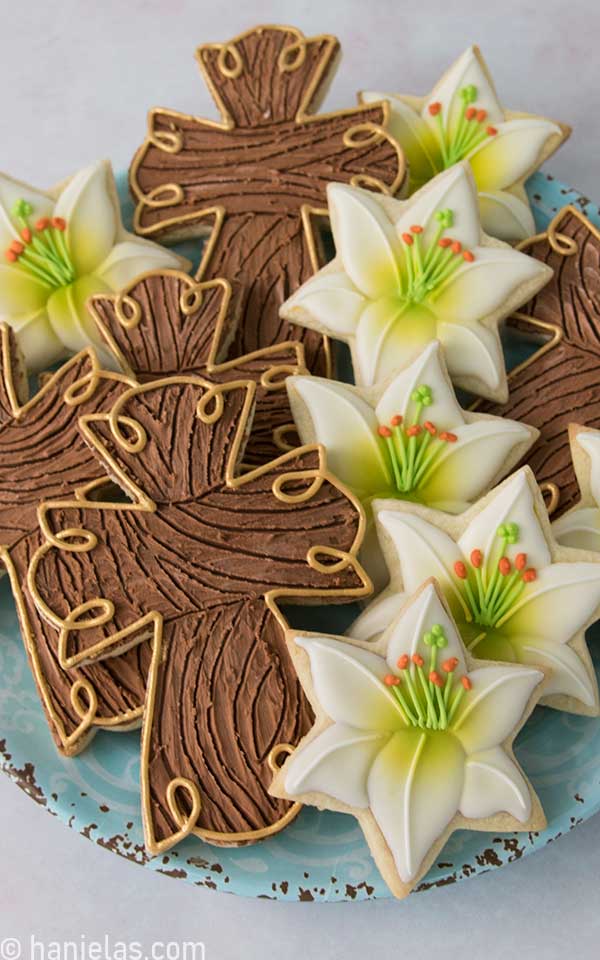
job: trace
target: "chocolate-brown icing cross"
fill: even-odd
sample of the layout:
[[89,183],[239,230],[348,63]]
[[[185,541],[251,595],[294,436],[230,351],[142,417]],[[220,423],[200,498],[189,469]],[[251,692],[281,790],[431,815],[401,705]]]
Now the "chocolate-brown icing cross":
[[171,239],[211,234],[197,279],[224,277],[232,282],[241,321],[229,355],[234,358],[282,341],[298,339],[304,343],[309,371],[329,375],[328,349],[319,335],[278,318],[279,306],[322,264],[312,218],[326,215],[326,186],[329,181],[347,182],[392,194],[400,188],[405,176],[404,160],[398,147],[385,131],[387,104],[369,104],[327,114],[314,115],[325,92],[340,47],[335,37],[324,35],[307,39],[294,27],[257,27],[227,42],[200,46],[196,57],[223,119],[218,123],[164,109],[150,111],[147,138],[135,156],[130,171],[130,186],[137,202],[134,224],[138,234]]
[[512,327],[543,342],[541,349],[509,374],[510,401],[502,405],[486,402],[477,404],[477,410],[522,421],[537,427],[542,434],[526,457],[540,484],[549,486],[552,492],[551,507],[557,504],[557,517],[577,502],[578,487],[571,460],[568,431],[569,424],[573,422],[589,427],[600,428],[600,231],[575,207],[565,207],[558,212],[545,232],[519,246],[554,269],[554,277],[520,313],[508,322]]
[[230,311],[231,285],[225,280],[194,282],[188,275],[172,270],[150,272],[138,278],[130,287],[116,295],[99,295],[92,298],[89,308],[104,339],[124,371],[141,382],[181,373],[202,375],[217,383],[250,378],[256,383],[256,404],[251,433],[244,453],[245,463],[256,465],[272,460],[288,447],[275,443],[280,431],[285,431],[285,441],[290,439],[286,427],[292,420],[285,385],[285,376],[305,372],[303,347],[297,340],[274,345],[232,361],[224,360],[234,329]]
[[107,472],[118,481],[133,502],[120,504],[78,500],[53,501],[40,508],[41,527],[47,539],[31,562],[28,584],[42,614],[57,627],[59,656],[66,669],[81,663],[98,662],[151,635],[153,654],[143,726],[142,789],[146,844],[151,852],[163,851],[191,831],[217,843],[250,842],[281,828],[296,810],[267,795],[278,745],[297,742],[310,726],[310,714],[285,647],[278,600],[337,603],[368,592],[370,585],[355,557],[365,526],[360,504],[327,473],[322,447],[302,447],[251,473],[237,474],[255,389],[254,383],[212,385],[197,378],[178,377],[140,386],[123,395],[108,414],[82,418],[81,429]]
[[[97,726],[122,728],[140,724],[151,651],[142,646],[108,662],[89,664],[67,673],[58,662],[55,631],[38,615],[27,590],[26,577],[30,557],[41,544],[36,510],[43,499],[71,496],[76,489],[88,486],[101,472],[94,456],[78,430],[79,416],[110,409],[122,391],[132,384],[126,378],[100,370],[94,351],[88,348],[65,363],[56,373],[45,378],[38,392],[29,400],[26,373],[12,330],[2,323],[0,333],[0,562],[9,574],[29,661],[53,737],[64,753],[78,753]],[[71,696],[86,682],[97,691],[95,715],[88,714],[84,726]]]

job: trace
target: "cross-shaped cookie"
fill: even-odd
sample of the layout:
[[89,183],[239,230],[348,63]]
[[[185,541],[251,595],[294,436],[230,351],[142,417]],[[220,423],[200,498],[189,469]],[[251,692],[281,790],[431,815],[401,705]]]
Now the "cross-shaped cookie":
[[388,104],[361,105],[332,113],[315,115],[330,79],[339,50],[336,38],[326,35],[307,38],[296,28],[259,26],[225,43],[206,44],[198,48],[197,60],[222,117],[220,123],[159,108],[149,112],[147,139],[135,155],[130,171],[130,183],[136,202],[134,227],[140,235],[172,240],[210,234],[197,279],[224,277],[232,282],[241,320],[229,356],[237,357],[282,341],[298,339],[304,343],[309,371],[323,375],[330,374],[328,346],[318,334],[295,327],[278,318],[280,305],[321,265],[320,245],[312,220],[326,214],[325,188],[329,181],[343,181],[394,195],[406,178],[402,152],[384,129],[388,118]]

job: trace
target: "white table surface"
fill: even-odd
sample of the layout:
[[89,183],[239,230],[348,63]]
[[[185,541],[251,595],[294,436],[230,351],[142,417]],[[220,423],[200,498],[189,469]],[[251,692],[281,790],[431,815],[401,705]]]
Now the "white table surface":
[[[102,155],[110,156],[117,168],[126,166],[144,135],[146,109],[155,104],[214,117],[214,111],[193,59],[195,44],[225,39],[257,22],[293,23],[308,33],[333,32],[343,41],[344,59],[325,106],[335,108],[350,105],[359,87],[422,92],[468,43],[478,41],[488,59],[504,102],[513,108],[535,111],[571,123],[576,133],[549,166],[554,173],[598,201],[600,141],[598,42],[600,7],[595,0],[458,0],[402,2],[398,0],[290,0],[254,0],[249,14],[240,2],[211,3],[206,0],[28,0],[0,0],[2,43],[0,57],[0,168],[40,186],[49,185]],[[31,934],[40,942],[74,940],[79,944],[108,936],[108,943],[137,940],[149,951],[153,941],[204,941],[207,960],[234,960],[266,956],[350,960],[364,956],[443,957],[530,958],[600,958],[600,818],[596,818],[525,861],[455,886],[413,897],[403,904],[386,902],[349,905],[285,904],[242,900],[191,887],[138,868],[90,844],[37,807],[6,778],[0,776],[0,953],[5,936],[23,939],[23,958],[28,957]]]

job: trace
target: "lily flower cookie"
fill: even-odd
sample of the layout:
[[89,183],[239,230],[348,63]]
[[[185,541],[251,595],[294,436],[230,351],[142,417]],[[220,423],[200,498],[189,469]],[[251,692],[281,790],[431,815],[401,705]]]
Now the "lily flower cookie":
[[169,250],[127,232],[122,225],[119,203],[111,167],[106,160],[80,171],[54,191],[42,192],[0,173],[0,319],[13,327],[28,369],[42,370],[69,354],[101,342],[85,303],[91,295],[118,290],[139,274],[150,269],[184,267],[186,262]]
[[512,754],[512,741],[540,696],[544,673],[531,667],[477,663],[466,650],[434,580],[427,581],[391,623],[375,646],[344,638],[288,631],[288,646],[302,684],[317,716],[312,728],[276,774],[270,791],[276,796],[354,815],[358,819],[380,872],[396,897],[405,897],[427,871],[452,832],[457,829],[505,831],[542,829],[546,823],[541,805]]
[[337,257],[298,289],[282,306],[281,317],[350,343],[356,383],[365,387],[379,382],[411,363],[433,338],[443,343],[449,372],[454,384],[479,395],[494,399],[508,397],[505,366],[497,324],[532,298],[553,275],[549,267],[485,235],[481,230],[475,184],[466,162],[437,176],[409,200],[401,201],[341,184],[328,185],[328,204]]
[[287,379],[286,384],[295,421],[303,443],[321,443],[326,449],[331,470],[358,496],[367,509],[375,498],[404,499],[451,513],[461,513],[519,463],[539,433],[527,425],[512,420],[474,414],[460,407],[448,376],[440,344],[434,340],[410,366],[397,374],[385,385],[366,389],[311,376],[295,376]]
[[580,502],[556,520],[552,526],[553,533],[559,543],[566,546],[600,553],[600,431],[572,424],[568,427],[572,459],[581,493]]
[[487,66],[478,48],[472,45],[455,62],[425,97],[370,92],[360,95],[364,103],[387,101],[390,107],[390,130],[402,147],[409,163],[411,194],[440,172],[465,159],[469,161],[477,186],[482,221],[485,232],[507,241],[520,241],[535,233],[535,224],[524,186],[525,181],[570,135],[570,127],[532,114],[505,110],[499,101]]
[[523,467],[462,515],[454,517],[400,500],[377,501],[374,506],[380,541],[390,573],[390,586],[370,604],[350,629],[353,636],[366,640],[380,633],[405,601],[405,594],[413,592],[427,577],[436,576],[469,653],[479,658],[541,666],[552,671],[542,702],[563,711],[596,716],[600,713],[597,682],[585,640],[585,630],[600,617],[600,563],[596,554],[559,546],[553,536],[543,498],[529,467]]

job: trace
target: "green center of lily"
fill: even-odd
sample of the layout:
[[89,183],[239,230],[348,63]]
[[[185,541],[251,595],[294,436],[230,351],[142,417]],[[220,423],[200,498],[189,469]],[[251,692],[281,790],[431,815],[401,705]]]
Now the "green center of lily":
[[460,90],[459,96],[462,101],[462,107],[457,121],[451,130],[443,119],[442,104],[438,101],[429,104],[428,109],[429,114],[436,120],[436,129],[444,169],[448,169],[466,157],[477,147],[485,141],[497,135],[497,129],[487,123],[487,112],[474,106],[478,95],[477,86],[470,84]]
[[435,213],[437,228],[426,245],[423,240],[424,229],[420,224],[411,225],[409,232],[402,233],[401,238],[403,242],[400,248],[403,259],[400,263],[403,267],[398,295],[400,300],[409,305],[421,303],[426,300],[434,300],[442,285],[464,262],[472,263],[476,258],[471,250],[464,249],[460,241],[444,235],[454,222],[454,215],[452,209],[442,209]]
[[420,385],[410,394],[415,407],[414,417],[409,423],[399,414],[393,416],[389,425],[379,425],[377,433],[384,442],[387,460],[392,473],[397,493],[404,497],[419,490],[425,486],[440,456],[449,443],[456,443],[458,439],[456,434],[446,431],[439,431],[430,420],[421,421],[425,409],[433,403],[433,393],[428,385]]
[[[508,546],[516,544],[519,539],[519,527],[515,522],[500,524],[487,561],[480,549],[471,550],[469,562],[455,561],[453,569],[461,596],[467,621],[488,629],[499,630],[510,616],[514,607],[529,584],[537,579],[536,569],[527,566],[527,554],[523,552],[517,553],[513,563],[506,554]],[[472,649],[486,634],[484,630],[468,644]]]
[[389,674],[384,677],[384,682],[394,695],[407,725],[428,730],[451,730],[460,703],[472,685],[468,676],[463,675],[459,681],[455,681],[455,672],[459,662],[455,657],[443,660],[438,671],[438,652],[447,646],[447,639],[441,625],[434,625],[430,631],[424,635],[423,642],[430,649],[429,666],[425,665],[424,659],[418,652],[412,655],[404,654],[397,661],[398,674]]
[[32,223],[33,207],[27,200],[19,199],[15,204],[12,212],[20,228],[20,240],[14,240],[5,251],[5,259],[51,288],[56,289],[67,286],[76,280],[76,272],[65,240],[66,221],[60,217],[43,217]]

